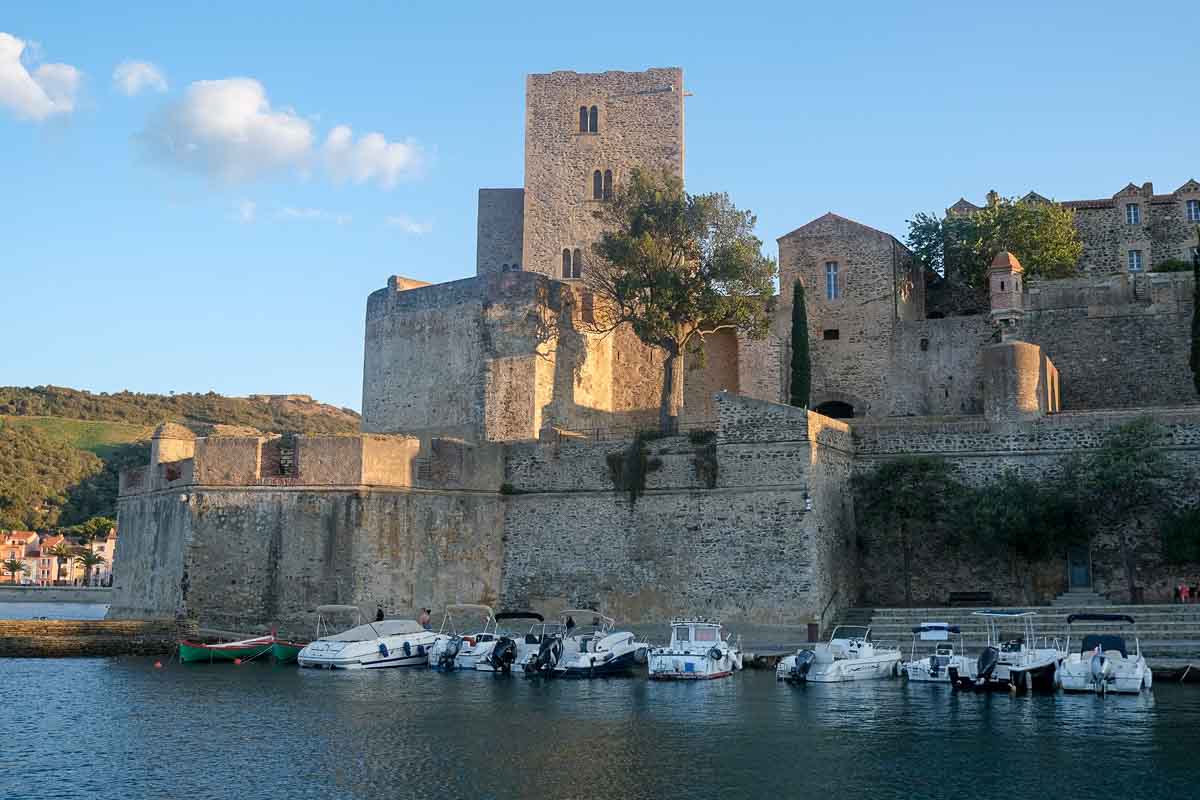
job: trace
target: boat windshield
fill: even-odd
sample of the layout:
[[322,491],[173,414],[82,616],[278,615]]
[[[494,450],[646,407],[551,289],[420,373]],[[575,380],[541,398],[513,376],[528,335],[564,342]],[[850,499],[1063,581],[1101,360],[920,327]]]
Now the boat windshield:
[[701,627],[697,626],[694,631],[695,637],[694,641],[701,642],[714,642],[719,640],[719,633],[717,627]]
[[673,640],[680,642],[686,642],[691,640],[690,627],[685,625],[681,625],[673,627]]
[[869,628],[862,626],[837,626],[832,634],[831,639],[848,639],[869,640]]
[[1081,647],[1081,654],[1085,655],[1095,650],[1098,645],[1102,652],[1116,650],[1124,657],[1128,656],[1127,647],[1124,638],[1118,635],[1104,634],[1090,634],[1083,637]]

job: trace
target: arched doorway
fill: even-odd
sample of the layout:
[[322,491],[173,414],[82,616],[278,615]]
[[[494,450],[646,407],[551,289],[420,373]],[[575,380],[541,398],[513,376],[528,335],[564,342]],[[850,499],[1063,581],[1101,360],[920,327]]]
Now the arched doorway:
[[815,412],[831,418],[840,419],[849,419],[854,417],[854,406],[849,403],[841,401],[828,401],[818,405],[812,409]]

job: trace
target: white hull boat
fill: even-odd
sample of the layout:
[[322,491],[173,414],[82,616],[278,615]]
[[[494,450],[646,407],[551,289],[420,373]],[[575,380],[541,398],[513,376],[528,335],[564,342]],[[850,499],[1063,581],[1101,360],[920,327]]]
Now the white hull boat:
[[297,656],[299,666],[307,668],[338,669],[371,669],[427,666],[428,654],[435,646],[439,635],[425,629],[414,620],[384,620],[359,625],[338,634],[317,639],[300,650]]
[[818,645],[812,649],[803,649],[781,660],[777,666],[776,678],[791,683],[829,683],[888,678],[897,675],[902,653],[897,649],[879,647],[870,641],[870,628],[862,626],[838,626],[834,630],[828,643]]
[[721,624],[715,620],[678,618],[671,621],[672,633],[670,644],[666,647],[649,649],[648,654],[648,677],[653,680],[699,680],[726,677],[743,668],[741,647],[721,637]]
[[[913,628],[913,644],[909,662],[902,665],[902,671],[910,682],[950,684],[949,672],[950,668],[954,668],[959,675],[974,677],[976,661],[964,655],[965,651],[959,626],[941,622],[925,622]],[[934,653],[919,660],[916,656],[917,641],[936,643]],[[959,634],[959,647],[956,649],[949,639],[952,634]]]
[[[500,621],[515,619],[534,619],[541,623],[541,615],[530,612],[508,612],[496,615],[488,606],[476,604],[456,604],[448,606],[439,634],[444,637],[427,656],[430,667],[443,671],[462,670],[501,673],[511,672],[514,666],[528,660],[536,649],[536,644],[528,644],[528,638],[500,631]],[[479,615],[483,617],[483,628],[474,634],[459,633],[456,627],[455,614],[459,617]]]
[[[1135,651],[1130,654],[1123,636],[1116,634],[1087,634],[1082,637],[1079,652],[1070,652],[1070,633],[1067,648],[1069,653],[1059,668],[1057,683],[1066,692],[1090,692],[1098,694],[1117,693],[1135,694],[1152,689],[1153,675],[1140,651],[1140,642],[1135,635]],[[1080,622],[1109,622],[1136,625],[1132,616],[1119,614],[1081,613],[1068,616],[1068,627]]]
[[[953,667],[948,669],[952,686],[959,689],[975,691],[1004,690],[1033,690],[1052,691],[1056,686],[1058,668],[1065,654],[1044,638],[1040,647],[1034,631],[1033,622],[1036,612],[978,611],[973,615],[985,618],[988,624],[988,643],[977,659],[974,674],[963,674]],[[999,625],[1006,622],[1018,623],[1023,627],[1020,635],[1005,639],[999,632]]]
[[[647,663],[648,645],[637,641],[633,632],[612,630],[616,621],[592,609],[567,609],[560,613],[561,623],[543,625],[540,630],[532,630],[526,639],[533,649],[522,660],[526,673],[551,677],[567,677],[586,678],[631,675]],[[586,621],[590,619],[590,625],[578,626],[574,623],[576,618]]]

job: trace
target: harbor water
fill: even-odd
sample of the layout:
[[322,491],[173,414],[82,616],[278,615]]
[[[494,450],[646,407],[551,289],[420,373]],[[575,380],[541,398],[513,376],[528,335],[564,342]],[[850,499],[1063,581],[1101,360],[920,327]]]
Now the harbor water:
[[229,798],[673,798],[798,797],[818,792],[865,798],[1040,796],[1195,797],[1200,790],[1195,733],[1200,729],[1200,690],[1162,683],[1141,696],[954,694],[946,687],[891,680],[794,688],[777,682],[770,671],[746,671],[731,678],[700,683],[654,683],[641,679],[570,681],[404,669],[331,673],[270,664],[184,665],[168,660],[157,670],[151,657],[100,659],[0,659],[0,706],[6,709],[4,770],[0,771],[0,797]]

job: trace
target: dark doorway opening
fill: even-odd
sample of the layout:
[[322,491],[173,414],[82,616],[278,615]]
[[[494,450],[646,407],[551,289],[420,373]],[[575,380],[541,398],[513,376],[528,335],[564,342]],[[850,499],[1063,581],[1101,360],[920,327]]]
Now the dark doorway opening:
[[825,416],[837,419],[848,419],[854,417],[854,407],[847,403],[839,401],[828,401],[817,406],[812,410]]
[[1069,588],[1091,588],[1092,582],[1090,571],[1090,548],[1086,545],[1069,546],[1067,553]]

